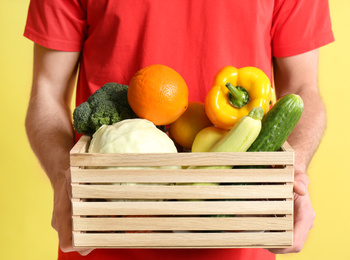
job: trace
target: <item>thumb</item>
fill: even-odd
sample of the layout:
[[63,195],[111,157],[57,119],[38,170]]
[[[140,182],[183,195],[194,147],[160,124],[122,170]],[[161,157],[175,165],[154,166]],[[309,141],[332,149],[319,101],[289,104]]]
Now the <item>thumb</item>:
[[307,175],[303,172],[301,172],[295,171],[294,182],[294,192],[299,195],[302,196],[306,195],[307,193],[308,186],[309,182],[309,179]]
[[78,253],[83,256],[86,256],[91,253],[94,249],[80,249],[82,250],[78,250]]

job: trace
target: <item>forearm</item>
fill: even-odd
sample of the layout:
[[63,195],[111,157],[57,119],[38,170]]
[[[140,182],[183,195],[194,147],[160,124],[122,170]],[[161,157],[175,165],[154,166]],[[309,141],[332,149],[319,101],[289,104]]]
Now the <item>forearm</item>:
[[311,204],[308,192],[308,187],[309,179],[306,173],[309,164],[319,144],[325,128],[326,122],[325,110],[318,88],[318,50],[314,50],[295,56],[274,59],[274,76],[277,98],[290,93],[298,94],[302,98],[304,105],[304,109],[301,117],[299,121],[289,137],[288,141],[295,151],[294,176],[294,222],[293,229],[294,235],[293,242],[293,246],[289,248],[275,249],[269,250],[275,253],[293,253],[300,252],[306,240],[309,231],[313,226],[315,217],[315,213]]
[[288,139],[288,141],[292,146],[295,151],[295,165],[300,169],[297,169],[305,173],[305,172],[312,158],[315,153],[320,142],[326,125],[326,119],[325,108],[318,89],[318,50],[314,50],[297,56],[275,59],[274,62],[275,82],[277,97],[278,98],[287,94],[292,93],[300,95],[304,103],[304,109],[301,118]]
[[304,104],[304,108],[303,113],[298,123],[292,132],[288,139],[288,141],[291,145],[295,151],[295,164],[299,169],[301,171],[306,172],[307,168],[315,153],[318,147],[323,135],[326,125],[326,114],[324,105],[318,91],[313,88],[309,88],[305,87],[300,89],[296,94],[300,95],[303,100]]
[[35,44],[34,49],[33,83],[26,120],[26,129],[28,138],[32,148],[44,170],[53,184],[62,179],[64,173],[69,167],[69,152],[74,142],[70,106],[73,88],[74,89],[79,53],[62,52],[51,50]]
[[[42,93],[33,93],[29,105],[26,120],[26,129],[28,138],[32,148],[44,170],[53,185],[64,176],[64,172],[69,168],[69,152],[74,142],[72,125],[69,107],[65,103],[64,101],[57,101],[49,95],[41,92]],[[45,87],[41,87],[41,89],[45,89]]]

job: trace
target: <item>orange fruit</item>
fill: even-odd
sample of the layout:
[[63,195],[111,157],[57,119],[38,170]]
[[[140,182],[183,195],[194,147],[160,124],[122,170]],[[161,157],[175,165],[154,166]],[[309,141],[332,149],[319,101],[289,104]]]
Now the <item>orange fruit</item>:
[[185,111],[188,105],[188,89],[184,80],[180,74],[170,67],[164,65],[155,64],[146,67],[138,71],[131,80],[128,90],[128,102],[135,113],[141,118],[147,119],[157,125],[167,125],[178,119]]
[[169,133],[171,138],[177,143],[181,146],[187,149],[191,149],[194,139],[198,132],[207,127],[212,126],[211,122],[207,116],[205,111],[205,107],[204,103],[198,102],[191,102],[188,104],[188,108],[176,121],[169,125]]

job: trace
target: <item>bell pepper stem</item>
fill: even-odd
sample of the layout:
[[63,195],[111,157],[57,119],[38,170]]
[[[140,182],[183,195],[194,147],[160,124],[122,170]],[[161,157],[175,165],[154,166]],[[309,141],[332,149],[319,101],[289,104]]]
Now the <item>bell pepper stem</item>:
[[242,107],[248,103],[250,99],[248,91],[244,88],[240,86],[234,86],[230,83],[228,81],[225,85],[229,90],[229,100],[231,104],[232,105],[237,108],[241,108]]

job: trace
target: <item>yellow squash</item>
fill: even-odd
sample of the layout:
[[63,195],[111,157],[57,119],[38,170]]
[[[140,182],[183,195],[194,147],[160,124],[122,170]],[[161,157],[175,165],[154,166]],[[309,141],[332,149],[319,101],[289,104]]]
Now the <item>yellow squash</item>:
[[[229,131],[217,142],[209,150],[209,152],[246,152],[258,136],[261,130],[262,125],[261,121],[263,117],[263,109],[260,107],[254,107],[249,113],[249,114],[239,119],[239,120],[230,131]],[[189,169],[221,169],[232,168],[232,163],[231,166],[229,161],[227,166],[190,166]]]

